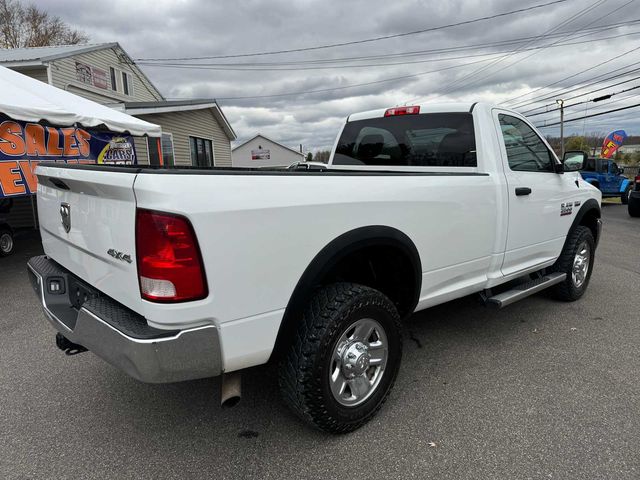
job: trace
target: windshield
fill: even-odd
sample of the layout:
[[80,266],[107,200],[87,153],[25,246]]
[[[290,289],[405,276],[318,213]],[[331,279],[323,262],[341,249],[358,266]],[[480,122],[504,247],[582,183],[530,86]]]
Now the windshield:
[[473,118],[471,113],[442,113],[396,116],[353,121],[346,124],[339,140],[333,162],[336,165],[414,166],[442,166],[473,167],[477,165]]

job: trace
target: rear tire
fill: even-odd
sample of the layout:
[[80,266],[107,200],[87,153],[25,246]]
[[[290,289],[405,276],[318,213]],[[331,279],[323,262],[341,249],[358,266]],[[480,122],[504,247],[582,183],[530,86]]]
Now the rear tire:
[[5,228],[0,228],[0,257],[7,256],[13,253],[15,244],[14,243],[13,234],[9,229]]
[[621,202],[623,205],[627,205],[629,202],[629,195],[632,190],[632,185],[628,185],[628,186],[625,191],[621,194]]
[[401,360],[402,344],[400,317],[393,303],[383,293],[368,287],[351,283],[337,283],[320,288],[309,303],[298,325],[295,340],[282,360],[279,369],[279,382],[282,395],[286,403],[298,416],[318,429],[332,433],[346,433],[356,430],[372,418],[384,403],[396,379]]
[[574,301],[580,298],[584,293],[588,285],[593,268],[595,253],[595,242],[591,230],[584,226],[577,226],[574,230],[569,233],[563,250],[557,261],[552,268],[552,271],[566,273],[567,277],[565,281],[553,287],[552,292],[557,299],[565,301]]
[[640,217],[640,196],[635,198],[635,196],[629,199],[628,208],[628,212],[631,217]]

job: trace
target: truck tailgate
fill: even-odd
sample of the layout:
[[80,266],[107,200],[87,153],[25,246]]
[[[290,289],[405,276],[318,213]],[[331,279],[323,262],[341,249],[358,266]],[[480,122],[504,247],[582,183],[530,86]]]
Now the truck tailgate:
[[135,229],[136,201],[133,188],[136,177],[135,171],[128,173],[99,170],[61,168],[41,166],[36,170],[39,182],[37,199],[41,234],[45,254],[97,289],[141,314],[142,309],[135,256]]

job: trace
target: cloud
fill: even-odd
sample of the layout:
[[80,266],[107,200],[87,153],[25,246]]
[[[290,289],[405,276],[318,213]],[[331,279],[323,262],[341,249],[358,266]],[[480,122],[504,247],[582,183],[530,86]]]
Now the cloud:
[[[500,102],[552,83],[586,69],[637,45],[639,26],[611,28],[592,35],[583,29],[638,17],[638,7],[623,0],[611,0],[576,18],[588,5],[572,0],[563,3],[510,16],[427,33],[343,47],[286,54],[218,60],[201,60],[197,63],[305,62],[484,44],[533,36],[526,48],[558,41],[581,41],[623,34],[620,38],[508,55],[495,64],[491,61],[464,66],[483,57],[388,66],[302,70],[300,64],[286,66],[294,70],[268,71],[240,71],[201,69],[181,69],[140,65],[167,98],[217,98],[241,140],[260,132],[293,147],[301,143],[311,150],[330,148],[345,118],[353,112],[396,105],[408,101],[479,101]],[[47,10],[89,34],[93,42],[118,41],[133,58],[170,58],[237,54],[299,48],[329,43],[344,42],[428,28],[499,13],[524,7],[507,0],[464,0],[457,2],[358,0],[331,3],[319,0],[290,0],[215,2],[204,0],[150,1],[111,0],[108,8],[81,0],[59,0],[47,3]],[[640,60],[640,51],[525,97],[537,99],[588,81],[595,76],[617,71]],[[626,128],[629,133],[640,133],[634,109],[618,115],[591,119],[567,125],[567,132],[581,132],[583,128]],[[499,46],[427,56],[400,57],[393,62],[422,60],[507,51],[518,46]],[[536,122],[557,119],[557,111],[535,118]],[[544,34],[578,30],[562,38]],[[611,106],[612,108],[635,103],[632,97]],[[594,111],[606,109],[606,101],[590,108]],[[528,0],[524,6],[539,4],[545,0]],[[300,95],[283,95],[317,90],[325,91]],[[441,72],[422,73],[446,67],[455,67]],[[598,86],[591,86],[570,95],[587,92]],[[581,115],[578,107],[566,115]],[[545,129],[545,133],[557,133],[557,129]],[[230,97],[259,97],[238,100]],[[391,81],[382,80],[398,77],[408,77]],[[371,65],[384,61],[368,60]],[[610,90],[624,89],[631,83]]]

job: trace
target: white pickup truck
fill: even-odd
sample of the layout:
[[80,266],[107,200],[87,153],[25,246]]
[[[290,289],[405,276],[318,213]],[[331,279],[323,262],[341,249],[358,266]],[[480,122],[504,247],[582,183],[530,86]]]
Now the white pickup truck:
[[347,432],[357,428],[376,414],[393,386],[401,361],[403,318],[418,310],[478,292],[489,306],[501,307],[548,287],[559,300],[572,301],[581,297],[588,285],[601,228],[599,192],[576,173],[583,159],[561,162],[538,131],[519,113],[480,103],[461,103],[389,108],[350,115],[337,138],[327,169],[294,170],[121,167],[51,164],[37,168],[39,217],[45,254],[27,262],[33,286],[57,335],[58,346],[69,354],[89,350],[130,375],[144,382],[171,382],[222,375],[222,396],[239,399],[239,370],[273,361],[277,369],[285,402],[302,418],[326,432]]

